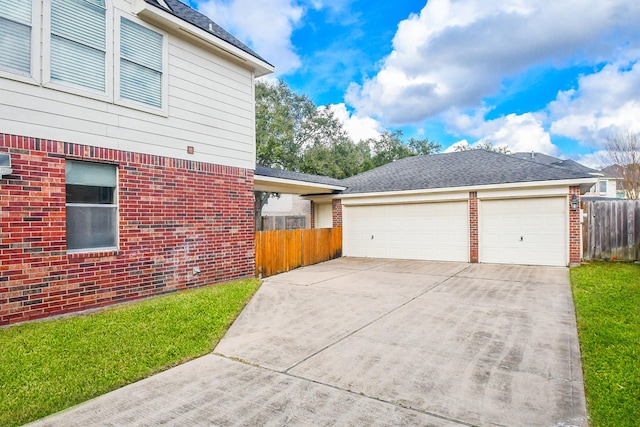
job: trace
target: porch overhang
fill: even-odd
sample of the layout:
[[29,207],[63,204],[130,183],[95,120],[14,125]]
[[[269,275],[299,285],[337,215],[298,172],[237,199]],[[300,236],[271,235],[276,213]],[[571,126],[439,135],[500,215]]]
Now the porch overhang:
[[260,175],[256,174],[254,177],[254,190],[258,191],[289,194],[329,194],[344,190],[346,187],[335,185],[311,182],[298,180],[273,177]]

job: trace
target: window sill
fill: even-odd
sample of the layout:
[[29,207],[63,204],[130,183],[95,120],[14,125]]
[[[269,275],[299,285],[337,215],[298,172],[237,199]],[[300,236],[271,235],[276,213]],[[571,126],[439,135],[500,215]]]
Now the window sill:
[[104,249],[95,250],[77,251],[67,251],[67,256],[71,259],[94,258],[101,258],[108,257],[117,256],[121,254],[120,250],[115,248],[113,249],[104,248]]

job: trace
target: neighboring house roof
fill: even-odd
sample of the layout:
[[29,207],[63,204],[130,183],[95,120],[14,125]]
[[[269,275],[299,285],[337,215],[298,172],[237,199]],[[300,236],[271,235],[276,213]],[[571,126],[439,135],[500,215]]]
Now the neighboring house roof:
[[[165,0],[161,1],[155,0],[145,0],[145,2],[167,11],[177,17],[225,41],[258,59],[270,65],[272,65],[250,48],[206,16],[177,0]],[[169,8],[168,10],[162,3],[164,2]]]
[[519,152],[511,154],[511,156],[524,160],[534,161],[543,164],[552,165],[562,167],[580,172],[593,173],[598,173],[598,171],[583,165],[570,159],[564,160],[546,154],[535,152]]
[[613,164],[602,169],[600,172],[606,176],[611,177],[611,178],[622,179],[624,175],[623,174],[624,168],[621,166],[617,164]]
[[352,177],[339,181],[348,188],[340,193],[345,194],[381,192],[478,186],[498,184],[580,179],[594,177],[588,172],[583,172],[556,165],[551,165],[484,150],[475,149],[466,151],[404,158]]

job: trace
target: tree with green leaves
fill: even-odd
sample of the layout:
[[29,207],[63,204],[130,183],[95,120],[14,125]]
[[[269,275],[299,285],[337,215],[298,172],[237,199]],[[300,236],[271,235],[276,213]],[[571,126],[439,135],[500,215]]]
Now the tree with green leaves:
[[473,146],[467,143],[455,146],[455,151],[459,152],[464,151],[475,149],[481,149],[485,150],[499,153],[504,154],[510,154],[511,150],[506,145],[500,146],[495,146],[490,142],[484,141],[473,145]]
[[[342,124],[329,108],[318,108],[307,96],[296,94],[282,81],[271,83],[256,81],[255,88],[256,131],[256,161],[258,165],[287,170],[327,176],[339,179],[343,179],[408,156],[432,154],[441,150],[440,145],[427,139],[418,139],[412,138],[405,142],[402,131],[384,132],[380,136],[360,141],[356,143],[347,135]],[[255,225],[257,230],[261,229],[262,207],[274,193],[262,192],[255,192]]]
[[[318,109],[314,103],[305,95],[296,94],[282,81],[275,83],[257,81],[255,85],[256,137],[256,161],[258,165],[293,171],[301,171],[302,161],[304,152],[311,147],[320,146],[332,146],[334,140],[347,138],[341,123],[329,109]],[[261,220],[262,208],[273,193],[263,192],[255,192],[255,225],[257,230],[261,230]]]
[[402,139],[403,133],[400,129],[392,132],[386,131],[376,138],[371,138],[366,141],[371,148],[372,153],[371,160],[371,166],[369,169],[381,166],[387,163],[407,157],[418,155],[427,155],[436,153],[441,150],[441,145],[428,140],[428,138],[422,139],[411,138],[406,144]]

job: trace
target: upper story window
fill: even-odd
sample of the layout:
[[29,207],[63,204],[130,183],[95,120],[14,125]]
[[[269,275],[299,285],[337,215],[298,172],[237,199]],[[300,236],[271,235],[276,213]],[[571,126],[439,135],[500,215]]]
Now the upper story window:
[[603,180],[599,181],[599,192],[602,193],[606,193],[607,191],[607,182],[608,181]]
[[89,89],[103,93],[105,92],[107,47],[106,40],[106,8],[104,0],[51,0],[51,32],[50,75],[51,81]]
[[120,18],[120,46],[119,53],[120,57],[119,92],[121,99],[132,101],[156,108],[162,108],[163,88],[163,35],[123,17]]
[[167,52],[168,47],[166,34],[119,10],[108,0],[0,0],[0,76],[29,83],[36,84],[86,97],[119,104],[149,112],[167,115],[167,82],[166,73],[168,57]]
[[0,0],[0,69],[6,71],[17,73],[27,76],[31,76],[32,24],[32,0]]

